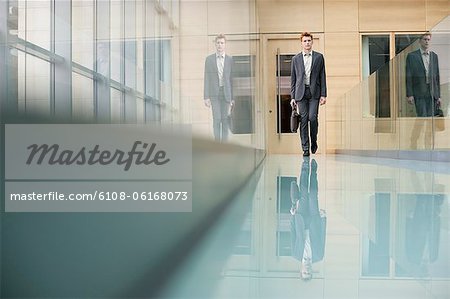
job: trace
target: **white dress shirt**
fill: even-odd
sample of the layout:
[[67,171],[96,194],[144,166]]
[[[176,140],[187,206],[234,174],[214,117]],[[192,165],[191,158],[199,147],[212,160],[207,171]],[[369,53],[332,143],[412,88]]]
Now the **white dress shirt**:
[[312,62],[312,51],[308,53],[305,53],[303,50],[302,52],[304,64],[305,72],[304,84],[306,85],[310,85],[310,78]]

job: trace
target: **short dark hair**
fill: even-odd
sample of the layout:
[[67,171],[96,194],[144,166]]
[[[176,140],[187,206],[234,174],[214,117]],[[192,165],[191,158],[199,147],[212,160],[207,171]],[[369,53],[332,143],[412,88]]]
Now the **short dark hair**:
[[303,37],[310,37],[312,41],[313,39],[313,35],[309,32],[303,32],[302,34],[301,32],[300,39],[302,42]]
[[432,35],[431,32],[428,31],[424,33],[420,36],[420,40],[421,39],[426,36],[430,36],[430,39]]
[[217,40],[222,39],[224,39],[226,42],[226,36],[225,35],[221,33],[222,34],[219,34],[216,36],[214,41],[217,42]]

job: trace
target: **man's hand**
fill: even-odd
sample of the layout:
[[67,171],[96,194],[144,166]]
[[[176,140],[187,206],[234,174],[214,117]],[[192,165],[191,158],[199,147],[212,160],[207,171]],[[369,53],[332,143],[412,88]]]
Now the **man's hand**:
[[407,97],[407,100],[409,104],[414,104],[414,96],[411,96]]
[[205,106],[209,108],[211,106],[211,102],[209,98],[208,99],[204,99],[204,102]]
[[320,102],[320,105],[322,105],[326,104],[326,97],[321,97],[320,100],[319,104]]
[[293,110],[296,106],[296,102],[295,99],[292,99],[290,102],[290,104]]
[[440,99],[439,97],[436,101],[437,106],[440,107],[441,107],[442,103],[441,97]]

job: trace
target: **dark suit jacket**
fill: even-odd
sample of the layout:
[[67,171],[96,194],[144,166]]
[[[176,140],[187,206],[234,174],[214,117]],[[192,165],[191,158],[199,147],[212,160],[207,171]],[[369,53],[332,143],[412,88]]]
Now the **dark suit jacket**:
[[[407,54],[406,63],[406,93],[407,97],[411,96],[418,97],[424,97],[429,96],[428,89],[426,84],[426,80],[425,67],[421,55],[420,49]],[[435,53],[430,51],[429,77],[430,81],[430,88],[434,99],[440,98],[440,82],[438,62],[438,57]]]
[[[217,65],[216,58],[216,53],[215,53],[208,56],[205,61],[204,78],[204,99],[217,100],[219,95],[219,81]],[[233,100],[232,89],[232,83],[233,61],[232,57],[228,55],[225,55],[224,62],[223,80],[224,86],[224,93],[226,102],[230,102]]]
[[[318,52],[312,51],[312,62],[310,78],[310,88],[311,94],[313,99],[318,99],[322,96],[326,98],[327,94],[325,66],[324,58],[322,54]],[[300,101],[303,97],[305,92],[304,79],[305,75],[305,71],[303,57],[302,52],[301,52],[294,56],[291,62],[291,98]]]
[[300,191],[296,182],[291,182],[290,194],[293,205],[299,199],[299,209],[291,218],[291,255],[297,260],[302,261],[306,238],[306,229],[309,229],[312,258],[313,263],[323,260],[324,256],[326,231],[326,216],[320,214],[318,207],[318,190],[317,173],[313,170],[310,177],[309,164],[305,167],[302,166],[300,178]]
[[[326,227],[326,217],[314,216],[310,221],[309,227],[310,233],[310,241],[312,256],[312,262],[314,263],[323,260],[324,256],[325,245]],[[303,214],[297,213],[291,217],[291,235],[292,233],[291,242],[291,254],[297,261],[302,261],[305,245],[306,240],[305,229],[306,225],[305,220]]]

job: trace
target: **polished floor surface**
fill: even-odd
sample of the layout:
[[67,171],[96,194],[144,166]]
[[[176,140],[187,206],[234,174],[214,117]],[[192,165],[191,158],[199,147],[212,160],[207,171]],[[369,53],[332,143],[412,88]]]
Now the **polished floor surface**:
[[319,155],[307,158],[290,155],[275,155],[267,157],[254,187],[242,191],[213,228],[197,250],[192,254],[169,286],[164,296],[194,298],[419,298],[450,298],[449,198],[450,192],[450,164],[444,163],[326,155]]

